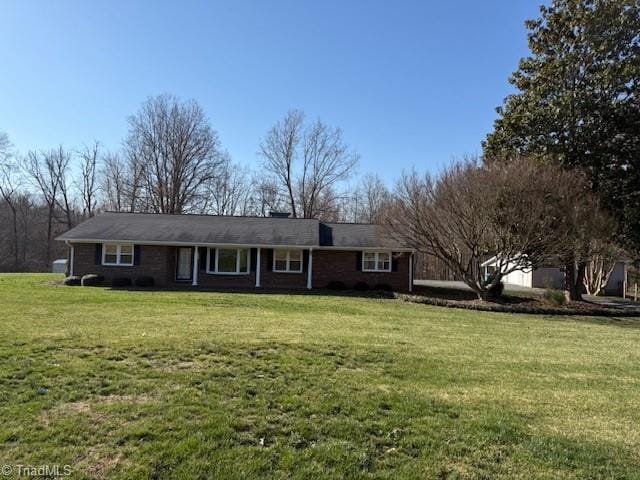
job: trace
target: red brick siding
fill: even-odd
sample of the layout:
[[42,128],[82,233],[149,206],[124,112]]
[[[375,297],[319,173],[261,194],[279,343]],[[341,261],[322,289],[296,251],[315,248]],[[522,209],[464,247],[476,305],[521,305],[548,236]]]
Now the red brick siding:
[[303,269],[302,273],[273,272],[273,257],[272,250],[263,248],[261,251],[261,285],[265,288],[306,288],[307,284],[307,274],[306,255],[303,255]]
[[325,288],[330,281],[337,280],[345,283],[348,288],[352,288],[358,281],[366,282],[371,288],[378,284],[389,284],[395,291],[404,292],[409,291],[409,271],[410,253],[395,253],[394,258],[397,263],[397,270],[392,272],[362,272],[360,264],[357,260],[361,252],[355,251],[313,250],[313,288]]
[[[404,253],[394,254],[398,269],[393,272],[363,272],[355,265],[360,251],[313,250],[313,269],[312,280],[314,288],[325,288],[329,282],[335,280],[344,282],[348,288],[352,288],[357,282],[362,281],[373,287],[377,284],[389,284],[395,291],[407,292],[409,285],[409,270],[410,254]],[[175,275],[177,248],[172,246],[140,245],[140,264],[126,267],[95,265],[95,244],[74,244],[74,274],[80,276],[91,273],[103,275],[107,283],[116,277],[128,277],[133,280],[140,276],[152,276],[157,286],[189,285],[190,281],[176,282]],[[304,267],[302,273],[280,273],[272,271],[272,256],[266,248],[261,250],[261,287],[266,288],[307,288],[307,255],[304,256]],[[252,264],[250,274],[238,275],[221,275],[207,274],[199,260],[198,286],[213,287],[254,288],[256,279],[255,266]]]
[[105,280],[109,283],[113,278],[120,277],[126,277],[131,278],[133,282],[138,276],[151,276],[154,278],[156,285],[161,286],[167,285],[173,275],[174,266],[169,260],[169,251],[172,247],[149,245],[141,245],[140,250],[139,265],[127,266],[106,266],[99,264],[95,264],[95,253],[96,249],[95,244],[74,244],[74,275],[81,276],[87,274],[96,274],[104,276]]

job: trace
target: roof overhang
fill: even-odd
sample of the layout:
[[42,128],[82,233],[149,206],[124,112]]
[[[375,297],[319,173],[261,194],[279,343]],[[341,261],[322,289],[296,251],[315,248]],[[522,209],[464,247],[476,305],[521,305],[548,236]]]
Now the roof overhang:
[[212,247],[235,248],[264,248],[301,249],[324,250],[359,251],[382,251],[405,252],[413,253],[415,249],[403,248],[394,248],[381,246],[377,247],[366,246],[344,247],[333,247],[313,245],[285,244],[231,243],[186,242],[159,241],[147,240],[115,239],[66,239],[61,236],[55,239],[59,241],[64,241],[69,244],[123,243],[130,243],[142,245],[173,246],[196,247]]

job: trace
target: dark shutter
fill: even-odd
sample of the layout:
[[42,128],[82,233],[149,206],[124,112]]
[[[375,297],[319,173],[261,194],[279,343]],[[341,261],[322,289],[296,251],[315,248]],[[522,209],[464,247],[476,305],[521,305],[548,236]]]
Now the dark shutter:
[[360,251],[356,252],[356,269],[357,271],[361,271],[362,269],[362,253],[363,252]]
[[102,245],[101,243],[97,243],[96,245],[95,243],[95,253],[94,264],[99,266],[102,262]]
[[397,272],[398,270],[398,257],[397,255],[392,253],[391,255],[392,259],[392,272]]
[[140,265],[141,255],[141,246],[136,244],[135,246],[134,244],[134,265]]
[[199,247],[199,253],[198,251],[199,257],[199,269],[202,271],[206,271],[207,267],[206,263],[207,261],[207,248],[205,247]]
[[303,253],[303,260],[302,271],[307,273],[308,269],[309,250],[304,250]]
[[251,273],[256,271],[257,259],[257,249],[255,248],[251,248],[250,251],[250,269]]
[[268,249],[267,252],[267,271],[272,271],[273,269],[273,258],[274,254],[273,249]]

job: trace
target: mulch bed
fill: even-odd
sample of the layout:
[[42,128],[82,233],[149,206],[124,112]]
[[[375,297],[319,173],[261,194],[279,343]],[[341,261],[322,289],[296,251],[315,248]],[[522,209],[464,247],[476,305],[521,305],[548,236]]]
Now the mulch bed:
[[587,302],[573,302],[566,305],[556,306],[542,300],[531,297],[505,297],[503,302],[498,303],[490,302],[482,302],[476,299],[451,299],[420,295],[410,295],[398,294],[397,297],[408,302],[453,308],[482,311],[513,313],[555,315],[605,316],[610,317],[640,317],[640,309],[633,310],[621,308],[605,307]]

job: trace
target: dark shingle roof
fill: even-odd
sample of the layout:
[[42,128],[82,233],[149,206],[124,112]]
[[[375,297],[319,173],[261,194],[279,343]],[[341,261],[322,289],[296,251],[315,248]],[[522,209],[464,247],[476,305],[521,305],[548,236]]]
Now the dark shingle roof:
[[122,241],[176,244],[226,244],[233,245],[323,247],[348,248],[378,248],[401,249],[405,247],[385,233],[381,226],[368,224],[322,223],[315,219],[305,219],[200,215],[183,215],[105,212],[85,221],[57,238],[59,240],[93,242],[114,241]]
[[320,246],[327,246],[349,248],[357,247],[370,248],[380,248],[400,249],[407,248],[387,233],[382,226],[371,224],[328,223],[321,223],[320,230]]
[[147,214],[137,213],[114,213],[110,212],[97,215],[58,237],[58,240],[81,241],[81,240],[114,241],[185,243],[261,245],[318,246],[319,222],[314,219],[301,219],[196,215]]

